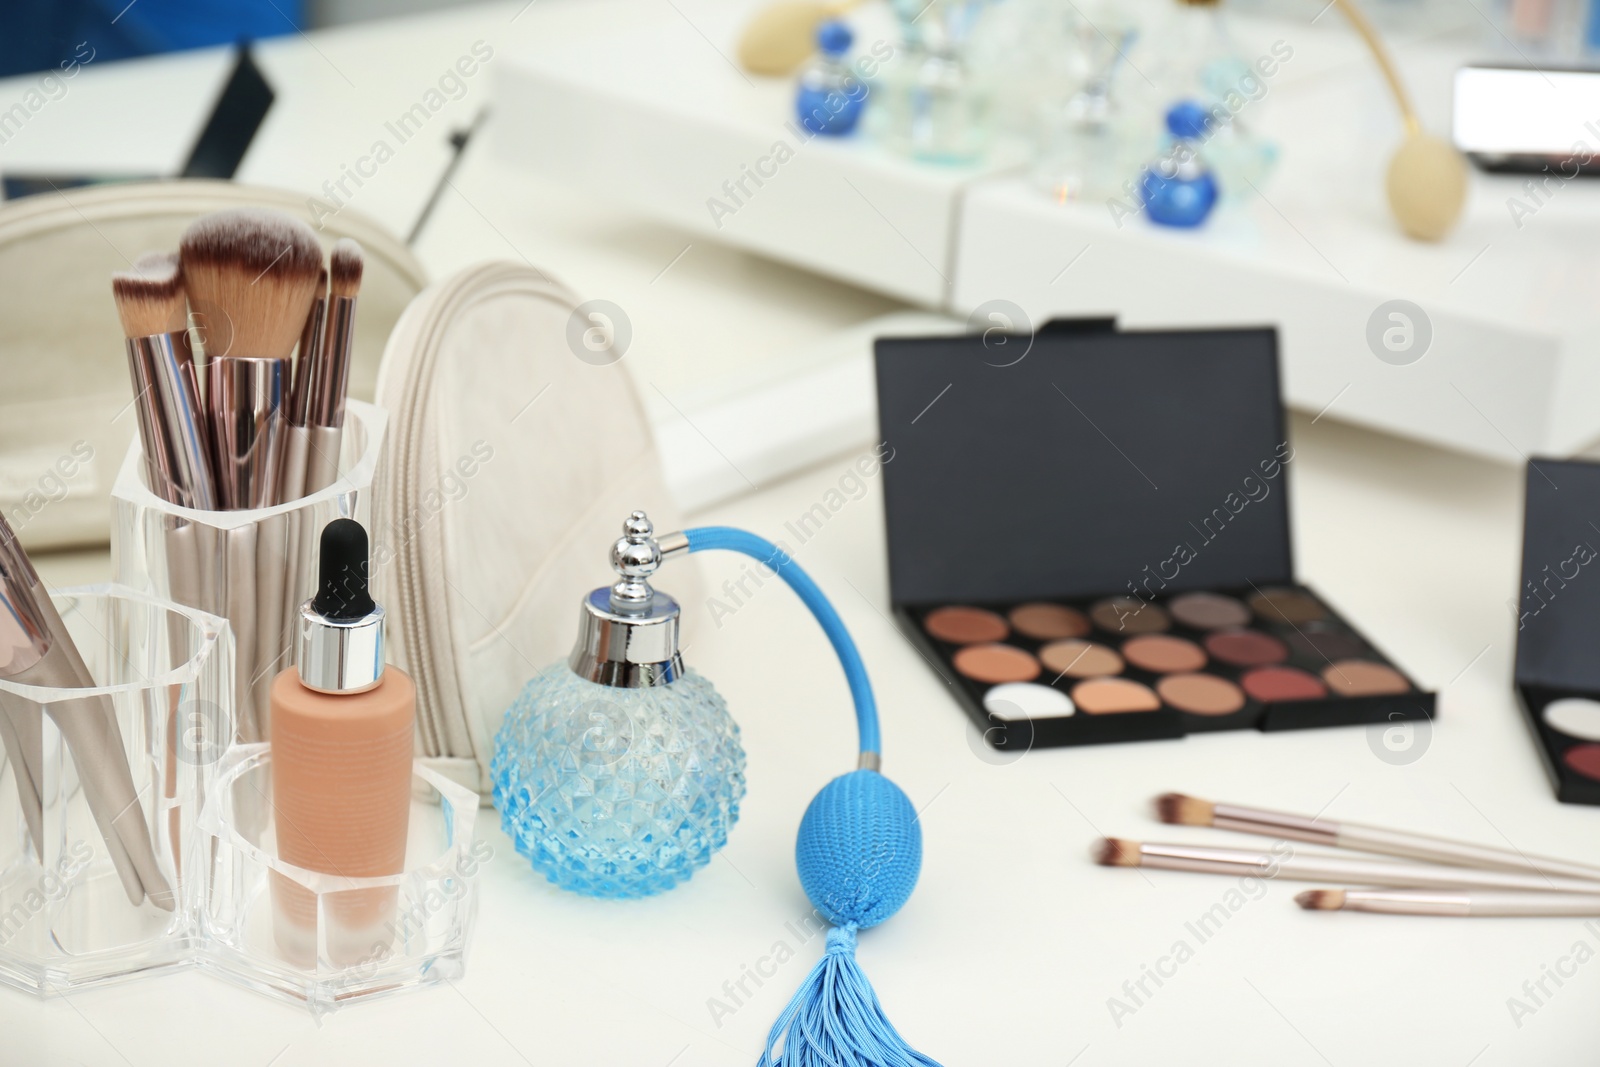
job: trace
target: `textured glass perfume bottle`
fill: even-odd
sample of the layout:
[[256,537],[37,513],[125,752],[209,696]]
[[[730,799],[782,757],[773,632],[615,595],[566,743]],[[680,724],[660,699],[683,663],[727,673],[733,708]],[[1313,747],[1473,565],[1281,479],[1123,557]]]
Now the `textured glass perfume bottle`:
[[579,639],[569,662],[554,664],[531,680],[509,711],[497,736],[492,766],[494,802],[518,851],[554,884],[590,896],[622,898],[657,894],[688,878],[725,845],[745,791],[745,754],[726,704],[707,679],[684,668],[678,648],[679,605],[647,582],[663,558],[647,517],[635,511],[612,551],[612,564],[621,577],[614,586],[595,589],[581,606]]

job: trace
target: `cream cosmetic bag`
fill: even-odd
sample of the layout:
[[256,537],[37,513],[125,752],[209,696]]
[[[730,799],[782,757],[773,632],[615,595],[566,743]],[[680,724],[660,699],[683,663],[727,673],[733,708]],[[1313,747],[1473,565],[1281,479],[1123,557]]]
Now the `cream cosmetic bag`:
[[[31,197],[0,205],[0,364],[6,385],[0,392],[0,506],[28,549],[106,543],[110,531],[110,488],[136,430],[127,360],[109,278],[147,250],[176,250],[181,232],[202,213],[245,206],[272,207],[312,222],[302,195],[217,181],[181,180],[106,186]],[[381,351],[402,311],[427,282],[421,268],[406,246],[376,223],[349,209],[326,219],[318,235],[326,246],[347,235],[362,243],[366,258],[349,391],[359,399],[371,399]]]
[[[583,594],[612,580],[607,553],[629,511],[645,507],[661,530],[677,528],[651,433],[631,378],[622,364],[599,359],[581,343],[589,321],[575,314],[579,301],[571,291],[530,266],[497,261],[468,269],[427,289],[406,309],[387,344],[377,384],[377,402],[390,412],[388,441],[374,496],[373,560],[379,599],[388,609],[390,655],[418,684],[418,752],[437,770],[486,795],[494,737],[505,711],[530,677],[570,653]],[[682,599],[694,596],[695,571],[687,566],[673,591]]]

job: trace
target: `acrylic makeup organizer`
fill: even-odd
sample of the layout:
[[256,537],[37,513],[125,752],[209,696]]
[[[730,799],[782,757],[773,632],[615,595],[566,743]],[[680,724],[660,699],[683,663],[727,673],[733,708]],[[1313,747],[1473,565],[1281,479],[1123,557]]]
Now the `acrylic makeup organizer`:
[[[8,716],[34,718],[42,728],[41,827],[36,846],[21,805],[14,761],[0,762],[0,946],[0,983],[45,996],[164,971],[191,961],[194,945],[189,874],[196,869],[195,844],[201,797],[231,734],[231,652],[223,620],[114,585],[99,585],[60,591],[52,598],[97,687],[72,689],[33,687],[0,679],[0,697]],[[140,816],[170,897],[159,907],[152,895],[133,905],[88,802],[76,759],[53,716],[111,717],[131,774]]]
[[[140,444],[135,439],[113,487],[112,565],[118,582],[181,603],[190,604],[229,620],[235,646],[235,719],[238,741],[250,743],[266,740],[267,694],[272,678],[289,664],[292,627],[299,605],[313,592],[316,536],[327,523],[338,517],[353,518],[371,528],[372,488],[389,416],[382,408],[352,400],[347,403],[338,477],[330,486],[300,499],[268,508],[233,511],[194,511],[161,500],[146,485]],[[380,537],[374,536],[375,553],[385,548]]]
[[[304,1005],[320,1015],[355,999],[454,979],[463,975],[466,949],[476,911],[475,876],[491,853],[472,836],[479,800],[477,794],[416,763],[413,770],[413,795],[404,872],[395,876],[350,878],[295,867],[276,856],[269,746],[236,745],[218,766],[201,820],[200,850],[207,886],[197,911],[202,966],[239,985]],[[284,918],[283,900],[295,896],[294,912],[310,922],[296,923]]]
[[[353,400],[347,403],[338,479],[326,489],[269,509],[199,512],[164,502],[147,488],[139,443],[134,441],[112,490],[114,572],[142,603],[192,602],[213,613],[182,609],[211,622],[220,668],[206,713],[206,763],[186,780],[180,849],[188,876],[158,963],[162,966],[194,964],[241,986],[325,1013],[359,999],[460,977],[476,908],[475,878],[485,846],[472,840],[478,795],[419,765],[414,770],[411,826],[404,872],[394,877],[350,879],[299,869],[276,858],[266,711],[269,682],[291,661],[292,618],[314,589],[317,534],[334,518],[350,517],[372,528],[372,489],[389,416],[382,408]],[[281,944],[274,930],[274,889],[300,893],[311,922]],[[353,913],[377,917],[353,933],[342,920]],[[380,566],[391,546],[375,531],[374,559]],[[280,610],[282,623],[275,640],[271,621]],[[273,599],[259,595],[268,584],[279,591]],[[128,970],[129,975],[155,969],[152,963]]]

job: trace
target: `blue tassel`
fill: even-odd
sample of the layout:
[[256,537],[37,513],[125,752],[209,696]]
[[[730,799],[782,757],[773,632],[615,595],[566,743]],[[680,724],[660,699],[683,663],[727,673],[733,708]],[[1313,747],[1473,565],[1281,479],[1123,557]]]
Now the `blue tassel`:
[[940,1067],[936,1061],[910,1048],[887,1019],[876,994],[855,960],[856,925],[849,924],[828,930],[826,953],[806,978],[802,986],[773,1027],[758,1067]]

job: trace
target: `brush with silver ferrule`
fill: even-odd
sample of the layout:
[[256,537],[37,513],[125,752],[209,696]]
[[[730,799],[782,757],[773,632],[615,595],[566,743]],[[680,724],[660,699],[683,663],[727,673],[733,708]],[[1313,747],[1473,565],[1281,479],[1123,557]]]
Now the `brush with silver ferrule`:
[[180,246],[182,270],[193,313],[202,330],[207,361],[207,402],[220,507],[227,510],[258,508],[275,504],[289,374],[288,361],[313,303],[323,256],[314,234],[306,224],[281,213],[247,209],[204,215],[184,232]]
[[310,383],[307,421],[309,438],[305,490],[309,494],[331,485],[337,478],[354,331],[355,308],[364,270],[364,257],[360,244],[346,237],[336,243],[330,255],[329,292],[326,332],[316,372]]
[[1297,852],[1272,852],[1207,846],[1141,842],[1107,837],[1096,844],[1092,855],[1099,864],[1296,881],[1327,882],[1344,885],[1425,888],[1475,888],[1591,894],[1598,888],[1591,882],[1518,872],[1488,870]]
[[1458,891],[1428,890],[1373,890],[1313,889],[1298,894],[1295,899],[1302,909],[1314,911],[1352,911],[1400,915],[1456,917],[1600,917],[1600,893],[1590,894],[1480,890]]
[[[304,328],[323,266],[321,247],[309,226],[280,212],[248,209],[214,213],[198,219],[182,234],[180,256],[192,314],[202,332],[207,360],[207,405],[220,507],[225,510],[262,508],[276,504],[291,353]],[[258,526],[250,523],[227,531],[225,554],[227,582],[220,595],[236,641],[236,705],[240,737],[251,742],[266,736],[265,688],[258,679],[270,676],[259,660],[258,635],[281,616],[285,579],[281,568],[269,576],[267,588],[258,587]]]
[[[263,604],[257,639],[254,701],[259,709],[269,703],[271,678],[287,663],[300,598],[299,593],[311,533],[301,513],[291,512],[264,520],[258,533],[257,556],[257,588],[268,590],[281,581],[282,596]],[[328,270],[320,269],[312,303],[300,336],[288,404],[277,502],[292,503],[304,496],[310,430],[307,424],[311,407],[311,386],[321,362],[327,305]]]
[[[169,911],[175,907],[174,893],[159,867],[141,803],[125,753],[123,738],[110,698],[104,695],[56,700],[43,706],[17,695],[0,690],[0,714],[7,722],[4,732],[11,762],[20,784],[25,773],[37,787],[44,787],[41,712],[49,715],[70,752],[84,796],[131,903],[138,906],[147,896],[156,906]],[[0,669],[0,677],[22,685],[67,690],[93,688],[96,684],[33,566],[4,518],[0,515],[0,645],[8,660]],[[42,856],[41,838],[35,837],[36,853]],[[14,738],[20,750],[14,755],[9,748]]]
[[135,395],[134,399],[149,488],[163,500],[200,511],[216,508],[207,425],[200,403],[197,378],[185,330],[185,291],[177,257],[170,253],[150,253],[137,260],[130,271],[112,274],[112,289],[125,336]]
[[1455,866],[1513,871],[1600,882],[1600,867],[1561,859],[1526,855],[1521,852],[1317,817],[1309,817],[1212,801],[1170,792],[1156,799],[1157,813],[1164,823],[1205,826]]

